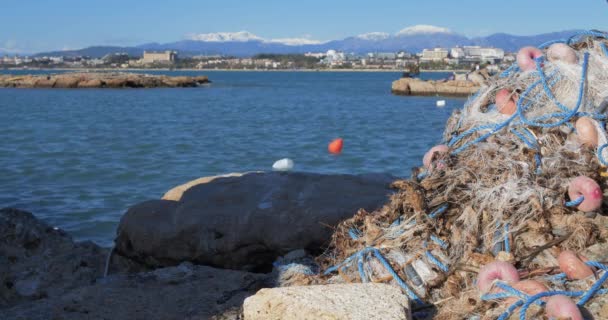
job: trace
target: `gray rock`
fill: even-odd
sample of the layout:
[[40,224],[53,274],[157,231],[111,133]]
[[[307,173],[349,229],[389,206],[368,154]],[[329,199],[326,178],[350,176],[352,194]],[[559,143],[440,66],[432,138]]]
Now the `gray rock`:
[[31,297],[36,295],[40,293],[39,292],[40,280],[36,278],[30,278],[32,279],[17,280],[14,285],[16,292],[20,295],[26,297]]
[[68,320],[87,319],[104,319],[123,320],[140,319],[153,320],[176,319],[229,319],[233,320],[242,319],[241,307],[244,299],[266,285],[267,275],[247,273],[242,271],[216,269],[209,267],[185,264],[175,267],[171,267],[129,275],[123,274],[112,274],[104,280],[76,288],[62,295],[45,298],[3,309],[0,308],[0,319],[18,319],[37,320],[60,319]]
[[270,271],[272,262],[279,256],[296,249],[304,249],[317,253],[322,246],[327,245],[332,233],[331,227],[354,214],[361,208],[371,211],[383,205],[391,191],[388,186],[395,178],[387,175],[325,175],[309,173],[290,173],[270,172],[266,173],[251,173],[236,177],[217,178],[207,183],[196,185],[185,191],[179,201],[159,200],[147,201],[131,207],[121,220],[115,241],[117,253],[155,267],[175,265],[182,261],[187,261],[214,266],[234,269]]
[[[9,307],[31,300],[60,296],[68,291],[81,286],[89,285],[103,275],[103,270],[108,250],[100,247],[91,242],[76,243],[62,230],[52,227],[36,219],[31,213],[14,209],[0,209],[0,309]],[[123,259],[116,257],[111,269],[117,272],[123,272],[129,268],[123,266]],[[135,263],[124,264],[134,268]]]

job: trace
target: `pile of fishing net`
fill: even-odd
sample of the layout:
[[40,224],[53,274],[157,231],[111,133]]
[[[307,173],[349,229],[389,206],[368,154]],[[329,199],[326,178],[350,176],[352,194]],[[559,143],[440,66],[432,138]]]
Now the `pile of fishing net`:
[[441,145],[434,147],[425,157],[423,167],[415,169],[411,179],[393,182],[397,191],[383,208],[375,212],[361,211],[337,227],[328,251],[316,260],[320,272],[294,273],[282,278],[282,285],[363,282],[382,282],[399,286],[411,299],[415,319],[528,319],[546,316],[579,318],[578,314],[556,309],[576,303],[583,314],[600,319],[608,315],[607,268],[604,260],[608,260],[608,220],[601,214],[607,212],[602,202],[608,155],[608,139],[605,128],[606,110],[608,103],[608,54],[606,32],[588,31],[563,40],[523,49],[518,53],[516,64],[491,80],[448,120]]

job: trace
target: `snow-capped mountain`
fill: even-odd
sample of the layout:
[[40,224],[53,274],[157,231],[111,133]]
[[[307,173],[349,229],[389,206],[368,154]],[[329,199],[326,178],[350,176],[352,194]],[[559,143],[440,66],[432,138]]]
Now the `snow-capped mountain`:
[[390,33],[380,32],[368,32],[370,33],[366,33],[358,35],[354,38],[363,39],[361,40],[377,41],[384,40],[390,37]]
[[394,34],[397,36],[405,36],[425,34],[436,34],[440,33],[445,34],[453,34],[454,32],[447,28],[430,25],[416,25],[414,26],[407,27]]
[[324,42],[308,38],[278,38],[280,39],[275,39],[265,40],[265,42],[274,43],[278,43],[291,46],[308,45],[320,44]]
[[[370,32],[342,39],[324,42],[307,37],[279,38],[275,39],[262,37],[247,31],[191,34],[184,40],[168,43],[150,43],[132,47],[121,48],[123,52],[135,53],[147,50],[178,50],[180,55],[217,54],[235,56],[250,56],[261,53],[274,53],[278,54],[316,52],[325,52],[331,49],[351,53],[386,52],[408,51],[414,53],[419,52],[426,48],[442,47],[447,48],[456,46],[475,45],[490,46],[500,48],[508,52],[515,52],[521,47],[529,45],[536,45],[551,40],[566,38],[576,32],[576,30],[558,32],[529,36],[517,36],[503,33],[499,33],[484,37],[469,38],[447,28],[429,25],[415,25],[403,29],[393,34],[382,32]],[[102,56],[108,53],[117,52],[115,47],[91,47],[79,50],[42,53],[38,55],[86,55],[96,57]]]
[[264,40],[254,34],[247,31],[240,31],[238,32],[223,32],[213,33],[193,34],[189,35],[189,39],[191,40],[207,42],[236,42],[259,41]]
[[319,44],[323,42],[308,38],[289,38],[267,39],[258,36],[248,31],[240,31],[238,32],[224,32],[214,33],[192,34],[188,36],[189,40],[208,42],[243,42],[256,41],[268,43],[278,43],[293,46],[304,45]]

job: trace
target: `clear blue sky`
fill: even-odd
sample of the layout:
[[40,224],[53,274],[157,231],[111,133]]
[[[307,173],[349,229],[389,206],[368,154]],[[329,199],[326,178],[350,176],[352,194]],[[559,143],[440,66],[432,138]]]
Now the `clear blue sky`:
[[79,48],[91,45],[132,45],[150,42],[170,42],[184,39],[191,33],[232,32],[246,30],[265,38],[281,38],[308,37],[318,40],[331,40],[373,31],[394,33],[405,27],[418,24],[429,24],[448,28],[456,32],[470,36],[477,36],[500,32],[525,35],[569,29],[599,29],[608,30],[608,3],[604,0],[507,0],[499,1],[463,0],[459,1],[447,0],[436,1],[430,0],[363,1],[313,0],[298,1],[284,0],[140,0],[0,0],[0,49],[27,52],[55,49]]

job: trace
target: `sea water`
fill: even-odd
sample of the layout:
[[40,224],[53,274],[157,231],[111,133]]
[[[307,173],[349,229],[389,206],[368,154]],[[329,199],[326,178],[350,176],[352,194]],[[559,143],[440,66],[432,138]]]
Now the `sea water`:
[[[395,72],[154,72],[175,75],[208,75],[212,84],[197,88],[169,89],[0,89],[0,207],[14,207],[30,211],[48,223],[66,230],[79,240],[92,240],[104,246],[110,245],[120,218],[130,206],[147,199],[158,199],[170,188],[202,176],[257,170],[271,170],[276,159],[289,158],[295,162],[294,170],[323,173],[357,173],[385,172],[398,176],[410,176],[412,166],[419,166],[425,150],[440,142],[445,122],[453,110],[462,106],[464,99],[395,96],[390,93],[391,82],[401,76]],[[336,137],[344,138],[343,153],[338,156],[327,154],[327,144]],[[442,78],[448,74],[422,74],[422,78]],[[436,108],[437,99],[447,100],[444,108]]]

